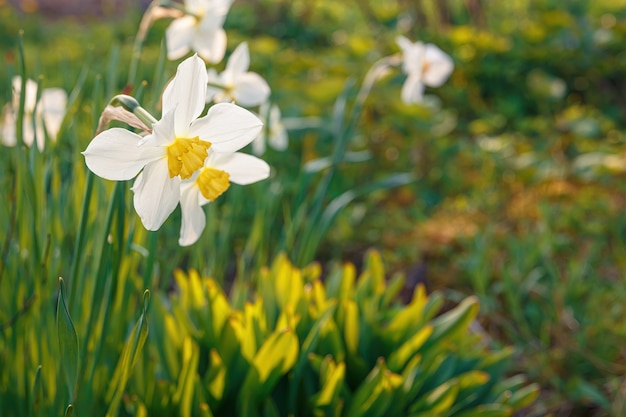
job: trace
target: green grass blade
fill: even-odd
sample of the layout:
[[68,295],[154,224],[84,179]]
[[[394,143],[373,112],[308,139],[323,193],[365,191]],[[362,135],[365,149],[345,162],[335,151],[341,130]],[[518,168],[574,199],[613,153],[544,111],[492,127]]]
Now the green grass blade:
[[74,395],[77,381],[79,364],[79,353],[78,336],[68,310],[66,300],[66,294],[63,279],[59,277],[59,294],[57,306],[57,314],[56,318],[59,348],[62,366],[66,379],[70,401],[71,403],[74,399]]

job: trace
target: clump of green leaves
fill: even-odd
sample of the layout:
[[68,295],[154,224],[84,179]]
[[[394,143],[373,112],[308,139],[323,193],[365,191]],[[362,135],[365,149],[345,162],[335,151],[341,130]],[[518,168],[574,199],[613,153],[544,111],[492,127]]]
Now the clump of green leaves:
[[322,280],[321,269],[316,263],[301,270],[296,268],[283,256],[279,256],[270,268],[262,270],[257,283],[252,288],[236,284],[229,298],[212,278],[203,278],[195,271],[176,274],[177,291],[169,297],[163,296],[153,305],[150,350],[130,387],[136,395],[127,401],[127,408],[151,415],[279,416],[283,415],[306,416],[509,416],[535,399],[538,393],[536,385],[527,385],[521,376],[504,377],[510,350],[490,351],[469,328],[479,309],[477,298],[469,297],[447,312],[437,316],[445,301],[439,293],[428,296],[422,286],[417,287],[410,302],[406,305],[396,302],[406,280],[399,274],[387,282],[379,253],[369,252],[363,272],[358,276],[352,263],[337,267]]

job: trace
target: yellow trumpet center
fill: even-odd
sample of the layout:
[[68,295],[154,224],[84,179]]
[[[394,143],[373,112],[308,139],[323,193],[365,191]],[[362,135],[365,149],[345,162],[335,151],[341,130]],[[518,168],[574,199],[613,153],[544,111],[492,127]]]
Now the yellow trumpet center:
[[187,179],[191,177],[194,172],[202,167],[208,154],[207,150],[211,146],[210,142],[200,140],[197,136],[193,138],[177,138],[172,144],[167,147],[167,153],[169,174],[172,179],[178,175],[183,179]]
[[230,186],[229,175],[227,172],[217,169],[209,167],[205,167],[198,176],[196,180],[196,183],[202,195],[208,200],[213,201],[227,190]]

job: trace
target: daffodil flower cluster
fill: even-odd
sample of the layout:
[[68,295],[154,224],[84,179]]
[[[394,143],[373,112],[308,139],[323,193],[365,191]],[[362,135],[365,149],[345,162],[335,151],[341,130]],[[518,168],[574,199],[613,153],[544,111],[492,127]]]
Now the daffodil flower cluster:
[[[50,140],[55,141],[65,115],[68,97],[66,92],[60,88],[47,88],[42,90],[38,99],[38,85],[34,80],[27,79],[25,85],[25,96],[23,120],[23,140],[25,145],[29,147],[36,141],[39,151],[44,151],[46,135]],[[17,142],[17,115],[19,110],[22,81],[21,77],[17,76],[12,79],[13,94],[11,103],[4,106],[0,126],[0,137],[4,146],[15,146]]]
[[260,159],[237,151],[251,142],[261,131],[263,124],[253,113],[233,103],[219,103],[210,107],[206,115],[200,117],[205,105],[208,76],[204,62],[195,54],[181,63],[174,78],[167,86],[162,97],[162,119],[152,123],[152,131],[142,136],[122,128],[112,128],[99,133],[91,142],[83,153],[88,168],[97,175],[106,179],[120,181],[136,178],[132,187],[134,207],[146,229],[157,231],[180,203],[182,217],[179,244],[185,246],[196,243],[205,226],[206,218],[202,206],[213,201],[226,191],[232,183],[245,185],[267,178],[270,172],[269,165]]
[[[253,152],[258,155],[264,153],[267,142],[273,149],[286,150],[288,138],[287,132],[280,120],[280,112],[275,104],[271,106],[272,110],[268,113],[269,105],[270,88],[266,80],[257,73],[249,71],[250,59],[248,44],[242,41],[232,52],[223,71],[219,73],[213,68],[207,69],[208,83],[206,101],[217,103],[231,102],[249,108],[260,106],[259,115],[267,124],[271,124],[269,132],[262,131],[253,142]],[[224,58],[227,41],[226,34],[222,26],[234,0],[185,0],[179,11],[183,13],[168,26],[166,33],[166,43],[169,59],[179,59],[192,50],[207,62],[213,64],[219,63]]]

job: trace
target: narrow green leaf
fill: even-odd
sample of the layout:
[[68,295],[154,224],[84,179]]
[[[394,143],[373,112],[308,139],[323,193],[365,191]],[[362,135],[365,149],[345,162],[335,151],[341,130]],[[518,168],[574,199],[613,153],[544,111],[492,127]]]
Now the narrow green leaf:
[[[416,180],[412,174],[404,173],[400,174],[392,174],[382,179],[345,192],[332,200],[324,210],[319,221],[316,221],[316,216],[311,215],[312,223],[311,229],[305,236],[306,246],[307,250],[301,256],[300,263],[307,263],[311,261],[315,254],[317,248],[331,225],[341,210],[358,197],[383,189],[389,189],[408,184]],[[332,165],[331,169],[335,169],[336,165]],[[333,171],[329,171],[327,175],[331,175]],[[324,199],[327,193],[321,195]]]
[[194,386],[199,358],[199,346],[189,337],[184,339],[182,365],[176,391],[173,396],[173,401],[179,405],[179,411],[178,415],[182,417],[191,417],[192,413],[192,405]]
[[209,353],[209,362],[210,364],[203,379],[204,384],[213,400],[220,402],[222,400],[225,388],[227,372],[228,370],[224,362],[216,349],[211,349]]
[[252,363],[240,392],[241,395],[252,398],[253,405],[263,400],[270,393],[281,376],[290,370],[294,365],[297,359],[299,349],[299,345],[297,335],[292,329],[274,331],[263,344],[255,356]]
[[389,356],[389,368],[396,373],[402,371],[407,362],[415,356],[431,334],[433,330],[432,326],[426,326],[416,333],[405,342]]
[[56,317],[58,340],[60,354],[63,371],[65,375],[70,402],[74,400],[78,374],[79,360],[79,352],[78,337],[67,307],[65,287],[63,279],[59,276],[59,295],[57,303],[57,312]]
[[35,416],[39,415],[39,405],[40,405],[43,393],[43,386],[41,373],[42,369],[41,364],[37,368],[33,384],[32,395],[32,399],[31,410],[30,415]]
[[72,404],[69,404],[66,409],[65,413],[65,417],[71,417],[73,414],[74,408]]
[[345,363],[341,362],[336,365],[328,355],[328,366],[324,370],[320,376],[321,390],[312,399],[312,403],[318,408],[332,406],[336,403],[340,390],[343,385],[345,377]]
[[117,365],[108,391],[106,397],[110,402],[106,416],[113,416],[117,415],[117,411],[133,367],[138,358],[147,338],[148,332],[147,313],[150,297],[150,292],[146,290],[143,297],[143,311],[133,329],[128,340],[125,345]]
[[263,416],[266,417],[280,417],[280,414],[277,406],[271,397],[270,397],[265,400],[263,409],[264,407]]
[[351,355],[358,355],[359,339],[359,318],[358,305],[352,300],[345,299],[343,304],[345,313],[343,332],[347,353]]
[[427,395],[426,407],[431,413],[438,414],[442,413],[450,409],[457,397],[459,389],[458,380],[453,379],[440,386]]
[[[329,156],[316,159],[308,162],[303,165],[303,171],[310,173],[315,173],[323,170],[332,166],[333,162],[333,158]],[[345,152],[344,157],[342,162],[350,162],[354,163],[359,162],[363,162],[371,159],[372,155],[371,151],[365,150],[367,151],[349,152],[351,151]]]
[[[311,328],[304,341],[300,350],[297,361],[294,367],[293,376],[291,383],[295,385],[299,384],[307,362],[309,358],[309,354],[313,352],[317,347],[320,333],[322,328],[335,311],[336,304],[331,304],[315,322]],[[295,412],[298,390],[294,389],[290,391],[289,406],[291,411]]]
[[435,345],[445,338],[453,337],[460,332],[468,328],[472,320],[477,316],[479,308],[479,303],[476,297],[472,296],[465,299],[456,307],[452,310],[438,317],[432,321],[433,328],[433,332],[430,338],[425,345],[424,349]]
[[[536,384],[528,384],[530,385],[521,388],[514,392],[507,403],[512,406],[516,409],[524,408],[530,406],[538,397],[540,393],[540,387]],[[604,406],[608,409],[609,405],[608,399],[601,394],[606,401],[605,403],[600,402],[598,403]]]
[[403,384],[403,377],[388,370],[383,359],[381,358],[362,384],[360,385],[351,401],[350,406],[346,415],[350,417],[366,416],[371,417],[380,417],[388,415],[388,410],[392,404],[395,395],[401,388]]

